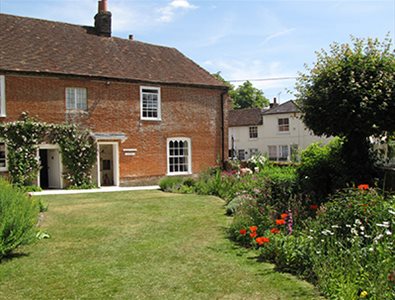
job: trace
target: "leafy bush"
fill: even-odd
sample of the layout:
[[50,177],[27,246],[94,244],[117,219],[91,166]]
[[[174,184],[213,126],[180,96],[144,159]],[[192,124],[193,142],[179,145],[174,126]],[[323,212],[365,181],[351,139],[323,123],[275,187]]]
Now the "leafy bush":
[[313,143],[304,150],[301,155],[301,163],[297,169],[299,190],[309,194],[312,198],[313,202],[318,203],[325,201],[326,197],[337,189],[345,187],[346,183],[348,179],[344,177],[345,166],[341,157],[343,141],[337,137],[325,146],[320,143]]
[[181,186],[183,182],[183,178],[181,177],[173,176],[169,176],[161,179],[159,185],[161,189],[162,190],[166,192],[173,192],[178,190]]
[[23,245],[33,241],[36,234],[36,227],[38,212],[38,204],[21,191],[13,187],[2,179],[0,179],[0,260],[20,245]]
[[195,184],[195,191],[197,194],[218,196],[228,202],[234,197],[236,193],[239,190],[238,185],[238,178],[234,176],[225,174],[218,168],[214,168],[216,169],[211,169],[206,172],[202,173],[199,178]]

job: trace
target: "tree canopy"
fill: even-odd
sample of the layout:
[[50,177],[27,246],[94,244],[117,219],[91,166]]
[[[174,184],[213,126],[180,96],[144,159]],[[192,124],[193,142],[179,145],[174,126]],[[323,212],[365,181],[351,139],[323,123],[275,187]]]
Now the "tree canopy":
[[388,131],[395,131],[395,53],[391,41],[387,40],[381,43],[377,40],[369,39],[365,40],[353,38],[353,45],[333,43],[329,53],[323,50],[317,53],[317,61],[311,69],[307,68],[309,74],[301,74],[298,80],[296,88],[298,101],[304,114],[303,118],[306,125],[317,135],[331,135],[346,136],[359,135],[364,137],[379,136]]
[[317,54],[317,59],[312,68],[306,67],[308,72],[300,75],[296,85],[297,92],[296,97],[303,113],[303,119],[305,123],[316,135],[339,136],[344,137],[345,142],[343,151],[344,157],[354,175],[368,173],[372,168],[374,159],[371,154],[371,147],[368,137],[379,137],[395,131],[395,54],[392,43],[388,38],[383,42],[373,39],[362,39],[352,38],[353,45],[333,43],[330,47],[330,51],[320,50]]
[[246,81],[241,85],[236,88],[229,82],[224,79],[220,74],[220,72],[218,72],[212,75],[223,82],[229,87],[229,95],[232,100],[232,105],[234,109],[253,108],[261,108],[265,107],[269,105],[269,101],[264,95],[262,91],[254,87],[250,81]]

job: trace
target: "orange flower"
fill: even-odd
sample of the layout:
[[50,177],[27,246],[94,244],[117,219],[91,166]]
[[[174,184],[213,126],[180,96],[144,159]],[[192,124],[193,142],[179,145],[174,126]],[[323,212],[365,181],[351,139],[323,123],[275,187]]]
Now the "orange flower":
[[285,225],[285,220],[283,219],[277,219],[276,222],[277,225]]
[[242,229],[239,231],[241,235],[245,235],[247,232],[247,230],[246,229]]
[[282,215],[281,213],[281,219],[285,219],[289,216],[288,215],[287,213],[283,213]]
[[256,232],[252,232],[251,234],[250,232],[250,236],[251,238],[255,238],[257,235],[257,233]]
[[316,204],[311,204],[310,207],[311,210],[317,210],[318,209],[318,205]]
[[359,186],[358,184],[358,189],[363,190],[368,190],[369,189],[369,185],[367,184],[360,184]]
[[256,232],[258,228],[256,227],[258,226],[250,226],[249,228],[251,232]]
[[280,230],[276,228],[273,228],[269,231],[273,234],[277,234],[280,233]]
[[257,237],[259,238],[255,238],[257,239],[255,240],[258,245],[263,245],[264,243],[268,243],[270,241],[269,238],[263,237]]

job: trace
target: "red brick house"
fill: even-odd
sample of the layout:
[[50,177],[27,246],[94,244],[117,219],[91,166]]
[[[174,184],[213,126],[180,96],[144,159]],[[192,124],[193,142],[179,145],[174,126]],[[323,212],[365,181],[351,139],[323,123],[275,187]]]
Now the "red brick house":
[[[227,147],[227,88],[207,72],[174,48],[153,45],[129,39],[123,39],[111,36],[111,14],[107,9],[106,0],[99,1],[99,12],[95,15],[95,27],[73,25],[57,22],[0,14],[0,122],[16,121],[23,112],[49,123],[77,123],[89,128],[95,136],[98,147],[97,163],[93,171],[94,180],[99,186],[110,185],[129,185],[149,180],[154,181],[165,175],[196,174],[224,159],[224,154]],[[63,188],[61,156],[58,145],[42,144],[39,153],[43,169],[38,176],[38,183],[42,186],[52,188]],[[7,171],[6,144],[0,141],[0,174]]]

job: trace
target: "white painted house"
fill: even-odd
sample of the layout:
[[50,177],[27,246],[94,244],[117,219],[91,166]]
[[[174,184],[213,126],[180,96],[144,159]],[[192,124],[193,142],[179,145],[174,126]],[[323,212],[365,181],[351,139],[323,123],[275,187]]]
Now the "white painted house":
[[271,108],[262,110],[257,108],[249,109],[233,110],[229,112],[229,157],[236,157],[241,160],[246,160],[256,153],[261,153],[267,155],[271,161],[289,161],[297,159],[299,153],[309,145],[314,142],[321,141],[326,144],[330,138],[316,136],[309,130],[306,127],[301,119],[301,113],[295,102],[291,100],[280,105],[275,102],[271,104]]

